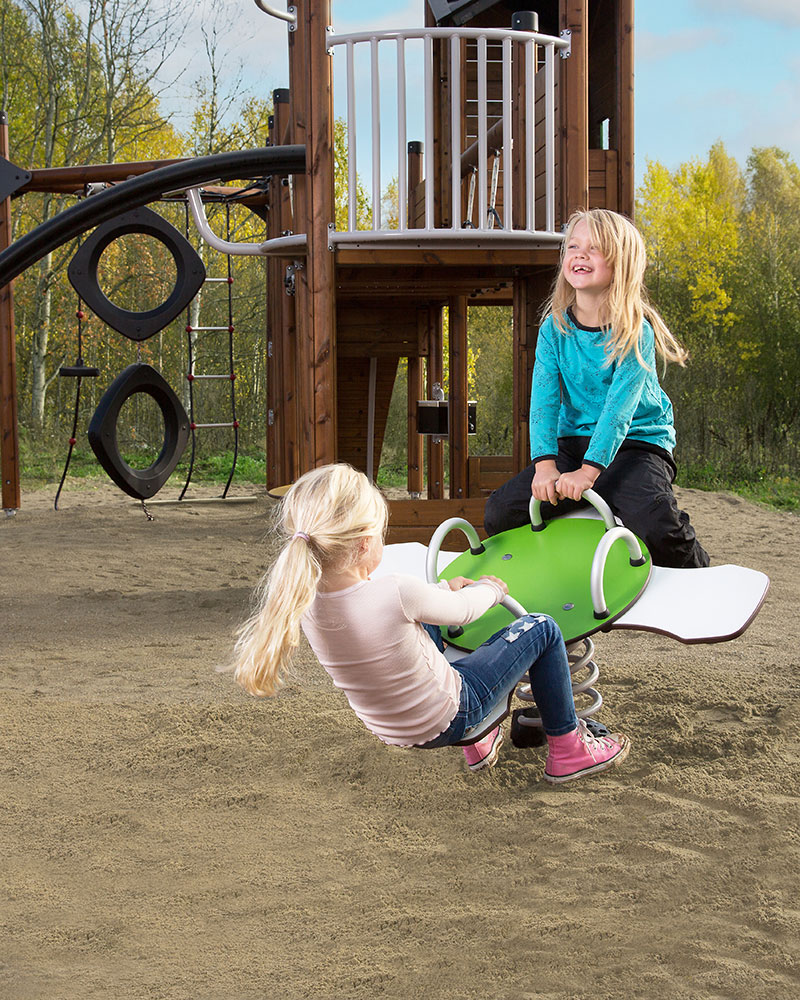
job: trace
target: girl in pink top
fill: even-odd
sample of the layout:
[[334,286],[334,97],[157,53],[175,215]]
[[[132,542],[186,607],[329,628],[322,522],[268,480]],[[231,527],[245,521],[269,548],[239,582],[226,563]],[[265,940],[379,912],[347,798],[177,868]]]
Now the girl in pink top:
[[[346,464],[318,467],[297,480],[281,501],[280,524],[288,539],[275,562],[261,581],[256,611],[239,630],[234,657],[235,679],[254,695],[275,695],[292,650],[299,645],[301,626],[315,654],[363,723],[385,743],[397,746],[431,748],[456,744],[508,696],[527,671],[549,746],[544,778],[556,784],[606,769],[624,760],[630,741],[620,734],[597,739],[575,715],[567,654],[558,626],[545,615],[526,615],[495,634],[478,649],[451,664],[446,658],[439,626],[465,624],[478,618],[507,595],[507,586],[495,576],[476,581],[459,578],[435,585],[401,574],[370,578],[381,561],[388,514],[384,498],[364,475]],[[486,737],[463,748],[468,766],[474,771],[495,764],[503,734],[498,725]]]

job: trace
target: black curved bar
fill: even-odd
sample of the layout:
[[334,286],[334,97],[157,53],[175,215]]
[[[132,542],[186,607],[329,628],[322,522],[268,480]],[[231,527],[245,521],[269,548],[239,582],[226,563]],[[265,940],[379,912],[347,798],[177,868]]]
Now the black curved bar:
[[4,286],[47,254],[69,240],[117,215],[147,204],[167,192],[201,185],[215,180],[224,181],[245,177],[253,173],[266,173],[277,175],[305,172],[305,147],[300,145],[283,145],[210,155],[162,167],[140,176],[132,178],[87,198],[37,227],[16,241],[0,255],[0,287]]

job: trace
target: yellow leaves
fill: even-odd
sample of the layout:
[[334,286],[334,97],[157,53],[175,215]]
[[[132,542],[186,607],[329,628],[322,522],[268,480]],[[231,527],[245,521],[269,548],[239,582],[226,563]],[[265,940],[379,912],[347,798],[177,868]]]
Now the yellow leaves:
[[646,241],[651,268],[650,283],[659,299],[665,294],[665,285],[671,283],[689,290],[691,320],[722,330],[729,329],[737,320],[731,311],[732,299],[730,284],[739,256],[739,217],[744,197],[744,184],[738,166],[719,143],[711,148],[706,162],[696,159],[683,164],[672,172],[658,162],[650,162],[637,202],[637,219]]
[[762,353],[762,347],[757,341],[749,341],[738,339],[736,343],[739,359],[745,366],[759,358]]
[[729,311],[733,298],[722,286],[717,272],[713,267],[700,265],[695,272],[694,281],[687,284],[692,297],[692,318],[700,322],[723,329],[729,329],[739,318]]

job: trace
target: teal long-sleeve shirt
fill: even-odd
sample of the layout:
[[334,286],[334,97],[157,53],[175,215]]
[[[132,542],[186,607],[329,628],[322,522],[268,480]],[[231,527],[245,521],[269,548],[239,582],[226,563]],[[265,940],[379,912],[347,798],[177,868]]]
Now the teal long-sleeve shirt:
[[583,461],[602,469],[609,465],[626,437],[658,446],[671,454],[675,445],[672,404],[659,383],[656,371],[655,342],[652,327],[645,321],[639,348],[648,368],[642,367],[633,349],[622,359],[607,365],[606,330],[581,326],[567,313],[565,334],[559,333],[550,315],[542,324],[537,341],[529,419],[532,462],[557,456],[559,437],[587,436],[591,439]]

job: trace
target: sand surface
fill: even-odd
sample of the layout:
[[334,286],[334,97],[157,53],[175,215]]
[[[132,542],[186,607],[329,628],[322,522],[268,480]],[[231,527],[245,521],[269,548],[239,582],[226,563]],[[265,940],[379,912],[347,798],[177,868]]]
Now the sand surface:
[[767,572],[773,582],[762,611],[743,637],[726,644],[685,646],[661,636],[619,631],[597,639],[605,722],[630,734],[634,745],[627,763],[606,775],[556,789],[542,781],[543,750],[506,747],[492,772],[470,774],[457,748],[431,752],[390,750],[365,731],[305,649],[294,682],[272,701],[255,701],[213,668],[228,656],[232,631],[247,608],[251,589],[275,549],[267,532],[272,500],[228,505],[152,506],[153,521],[112,486],[66,490],[55,513],[52,490],[24,494],[21,512],[0,522],[2,661],[0,673],[0,996],[5,1000],[347,998],[414,1000],[571,1000],[577,998],[672,1000],[781,1000],[800,996],[798,782],[798,707],[800,516],[767,511],[728,495],[681,490],[680,498],[716,563],[733,562]]

